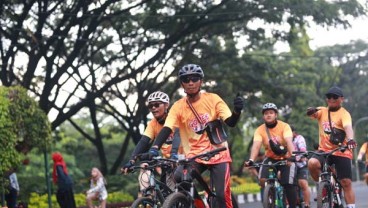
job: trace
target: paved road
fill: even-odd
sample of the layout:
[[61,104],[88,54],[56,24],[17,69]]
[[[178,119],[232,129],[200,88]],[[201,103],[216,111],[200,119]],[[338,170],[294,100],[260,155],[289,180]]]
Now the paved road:
[[[353,187],[355,191],[356,197],[356,208],[368,208],[368,187],[365,183],[361,182],[353,182]],[[240,204],[240,208],[262,208],[262,206],[261,202],[247,202],[249,203]],[[311,208],[316,208],[316,202],[313,201],[311,204]],[[316,193],[314,193],[316,192],[312,193],[312,198],[314,198]]]

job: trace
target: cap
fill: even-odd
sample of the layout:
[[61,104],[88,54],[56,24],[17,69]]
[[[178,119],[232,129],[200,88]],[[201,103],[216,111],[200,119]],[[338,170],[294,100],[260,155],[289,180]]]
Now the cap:
[[343,93],[341,89],[342,88],[336,87],[338,86],[334,86],[332,87],[327,91],[326,95],[328,94],[332,94],[337,95],[341,97],[343,97]]

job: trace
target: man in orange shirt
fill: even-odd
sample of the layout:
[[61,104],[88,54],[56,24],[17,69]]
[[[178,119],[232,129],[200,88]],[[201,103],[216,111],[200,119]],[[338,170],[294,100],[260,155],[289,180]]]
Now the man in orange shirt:
[[[294,148],[292,141],[293,135],[290,125],[282,121],[277,119],[278,113],[278,107],[273,103],[267,103],[262,106],[262,111],[264,123],[257,128],[254,134],[253,143],[249,160],[245,162],[244,166],[251,166],[256,158],[263,144],[265,148],[265,158],[262,163],[267,164],[272,161],[272,163],[289,158]],[[296,182],[296,173],[297,171],[295,163],[289,162],[288,166],[278,166],[276,171],[280,171],[280,183],[285,189],[288,202],[290,208],[296,208],[296,198],[297,198],[295,186]],[[268,175],[268,168],[261,167],[259,171],[260,184],[263,188]],[[271,145],[272,141],[275,145]]]
[[[326,97],[327,107],[309,107],[307,110],[307,115],[314,119],[318,120],[319,130],[319,151],[327,152],[332,150],[342,144],[348,146],[348,150],[341,152],[339,151],[330,156],[328,163],[335,164],[335,168],[337,173],[337,178],[339,178],[344,191],[345,200],[348,208],[355,208],[355,194],[352,188],[352,172],[351,161],[353,156],[352,149],[356,148],[357,144],[353,139],[354,134],[353,133],[351,114],[341,105],[343,103],[344,99],[342,90],[339,87],[335,86],[329,89],[325,95]],[[313,179],[317,182],[320,173],[322,165],[325,161],[322,157],[315,155],[308,160],[308,168]],[[331,137],[331,131],[340,132],[341,137]]]
[[368,185],[368,141],[366,142],[361,146],[357,159],[358,161],[362,161],[363,159],[364,154],[365,156],[365,169],[366,173],[364,175],[364,179],[367,185]]
[[[147,152],[151,145],[162,128],[166,118],[168,114],[170,102],[169,96],[165,92],[157,91],[150,94],[147,100],[148,107],[154,118],[148,122],[147,126],[140,140],[132,153],[129,161],[121,168],[121,172],[125,174],[128,173],[130,168],[134,165],[137,155]],[[175,131],[175,134],[171,134],[164,144],[162,145],[161,152],[163,158],[177,158],[178,153],[181,154],[182,150],[180,146],[180,139],[177,131]],[[152,174],[148,171],[141,170],[141,171],[138,177],[140,185],[140,191],[149,186],[149,175]],[[161,181],[165,182],[170,188],[175,189],[175,183],[173,177],[173,173],[163,170],[162,175]],[[141,193],[138,194],[141,196]]]
[[[181,141],[184,151],[186,157],[192,157],[200,153],[213,150],[220,147],[228,146],[227,141],[221,140],[215,140],[211,143],[206,126],[217,121],[221,120],[229,126],[234,127],[239,119],[244,103],[243,99],[238,95],[234,101],[234,109],[232,112],[227,105],[217,94],[205,92],[201,92],[200,88],[203,82],[204,73],[201,67],[195,64],[187,64],[180,69],[178,74],[180,82],[187,96],[180,99],[174,103],[167,117],[163,128],[157,137],[150,152],[153,156],[157,154],[158,150],[175,128],[179,128]],[[230,164],[232,161],[229,150],[226,150],[219,153],[207,161],[201,160],[197,160],[192,171],[197,171],[201,173],[206,170],[210,170],[210,176],[214,184],[218,206],[221,207],[231,208],[232,204],[230,186]],[[178,167],[176,173],[180,173],[180,167]],[[177,181],[180,177],[176,174],[175,178]],[[224,133],[223,129],[218,132]]]

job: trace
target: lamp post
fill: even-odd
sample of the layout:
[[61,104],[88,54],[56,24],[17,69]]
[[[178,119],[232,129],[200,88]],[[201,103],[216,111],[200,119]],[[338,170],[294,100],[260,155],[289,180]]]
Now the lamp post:
[[[360,181],[358,161],[357,159],[358,151],[356,147],[354,150],[355,164],[356,168],[357,172],[356,170],[356,175],[357,181]],[[359,118],[355,123],[353,127],[354,134],[355,134],[357,125],[362,122],[368,120],[368,116],[360,118]]]
[[46,185],[48,197],[48,207],[50,208],[52,207],[51,194],[50,180],[49,175],[49,167],[48,163],[47,154],[46,150],[44,150],[44,157],[45,171]]

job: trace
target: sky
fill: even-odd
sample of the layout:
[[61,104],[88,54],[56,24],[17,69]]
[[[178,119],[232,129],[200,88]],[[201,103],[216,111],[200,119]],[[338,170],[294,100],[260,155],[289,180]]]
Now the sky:
[[368,43],[368,31],[367,27],[368,23],[368,17],[362,17],[357,19],[352,19],[351,23],[352,27],[347,29],[341,28],[331,28],[327,29],[320,26],[313,26],[307,30],[310,37],[311,38],[310,45],[313,50],[317,48],[317,47],[330,46],[337,44],[346,44],[352,41],[352,40],[356,40],[361,39]]

